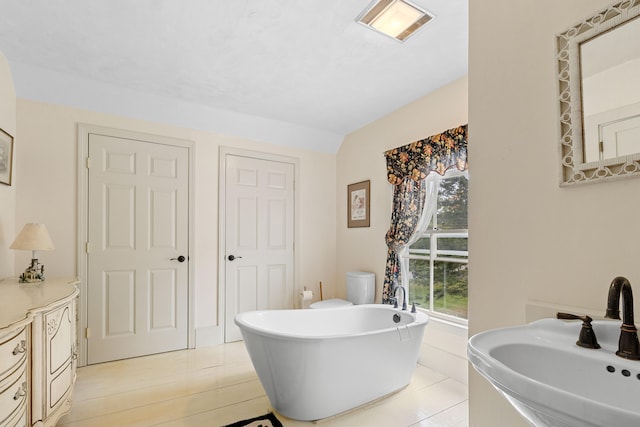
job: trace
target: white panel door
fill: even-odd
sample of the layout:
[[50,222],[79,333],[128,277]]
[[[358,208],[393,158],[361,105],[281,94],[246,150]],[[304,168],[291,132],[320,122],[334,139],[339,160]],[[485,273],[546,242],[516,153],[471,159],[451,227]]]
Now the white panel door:
[[225,279],[225,341],[230,342],[242,339],[241,334],[234,322],[235,315],[241,312],[260,309],[280,309],[293,308],[294,284],[294,164],[227,154],[225,160]]
[[640,115],[621,119],[608,123],[600,125],[601,139],[603,146],[603,159],[611,158],[639,153],[640,151]]
[[89,364],[187,348],[188,332],[188,170],[189,164],[187,148],[94,134],[89,134],[88,264],[87,282],[88,358]]

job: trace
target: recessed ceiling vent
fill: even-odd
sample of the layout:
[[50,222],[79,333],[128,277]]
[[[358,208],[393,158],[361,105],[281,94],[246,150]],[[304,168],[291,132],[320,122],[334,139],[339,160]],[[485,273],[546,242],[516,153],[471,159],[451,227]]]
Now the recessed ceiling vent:
[[433,15],[426,11],[410,3],[403,0],[376,0],[356,19],[359,23],[395,39],[402,42],[428,22],[433,19]]

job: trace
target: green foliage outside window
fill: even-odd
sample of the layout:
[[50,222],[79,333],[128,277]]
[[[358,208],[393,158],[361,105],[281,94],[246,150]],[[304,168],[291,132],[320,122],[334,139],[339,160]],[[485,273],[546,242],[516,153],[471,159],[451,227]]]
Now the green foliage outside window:
[[438,229],[468,229],[467,203],[468,199],[468,180],[464,177],[457,177],[455,178],[443,179],[440,184],[438,198],[437,221]]
[[[434,311],[462,318],[467,318],[467,299],[468,277],[466,264],[447,262],[434,262]],[[409,281],[409,293],[412,301],[419,303],[422,308],[430,308],[429,275],[429,260],[417,259],[411,259],[409,263],[410,276]]]

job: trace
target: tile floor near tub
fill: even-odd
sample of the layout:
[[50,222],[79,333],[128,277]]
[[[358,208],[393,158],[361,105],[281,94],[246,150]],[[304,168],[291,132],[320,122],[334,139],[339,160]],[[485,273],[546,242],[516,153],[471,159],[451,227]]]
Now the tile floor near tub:
[[[242,341],[212,347],[167,353],[79,368],[75,387],[72,411],[60,420],[57,427],[109,427],[148,426],[181,427],[219,427],[241,419],[251,418],[271,411],[269,402],[253,368]],[[428,368],[418,365],[410,385],[396,394],[347,413],[314,423],[290,420],[276,413],[285,427],[306,426],[334,427],[338,426],[405,427],[413,426],[440,427],[468,427],[467,386]]]

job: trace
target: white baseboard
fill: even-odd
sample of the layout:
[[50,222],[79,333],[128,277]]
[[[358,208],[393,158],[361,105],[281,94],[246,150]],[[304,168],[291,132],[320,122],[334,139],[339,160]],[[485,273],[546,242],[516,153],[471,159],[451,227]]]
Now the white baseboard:
[[205,326],[196,328],[195,340],[195,344],[196,348],[217,345],[224,343],[224,339],[223,328],[219,326],[213,325],[215,326]]
[[462,326],[453,324],[436,318],[432,318],[426,327],[419,357],[419,364],[435,370],[465,384],[468,384],[468,367],[467,352],[468,332],[466,328]]
[[421,352],[419,356],[418,363],[443,374],[464,384],[468,384],[468,360],[466,359],[427,344],[423,344],[421,348]]

